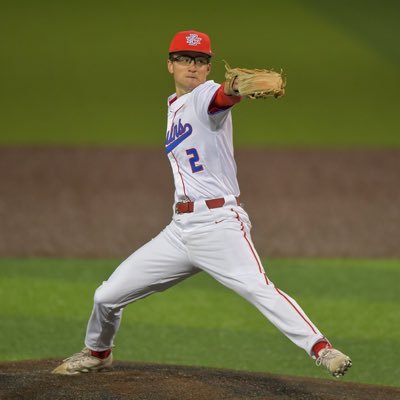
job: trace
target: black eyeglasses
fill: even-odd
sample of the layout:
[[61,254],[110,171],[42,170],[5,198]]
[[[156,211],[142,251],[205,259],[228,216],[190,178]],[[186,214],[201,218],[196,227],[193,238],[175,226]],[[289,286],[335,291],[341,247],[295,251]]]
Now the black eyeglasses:
[[199,66],[209,64],[210,60],[210,57],[206,56],[196,56],[182,55],[178,54],[180,55],[173,55],[169,57],[170,60],[174,62],[178,62],[179,64],[186,65],[190,65],[193,60],[195,64]]

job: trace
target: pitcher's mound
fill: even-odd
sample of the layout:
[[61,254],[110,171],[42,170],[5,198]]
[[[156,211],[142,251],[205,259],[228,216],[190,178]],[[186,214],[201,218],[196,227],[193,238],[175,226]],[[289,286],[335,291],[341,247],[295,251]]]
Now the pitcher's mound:
[[348,383],[331,379],[316,379],[237,371],[166,365],[159,365],[124,362],[116,362],[112,371],[71,376],[54,375],[49,372],[59,364],[59,360],[31,361],[0,363],[0,398],[9,400],[18,399],[40,400],[79,399],[112,400],[116,399],[165,400],[218,400],[222,399],[237,400],[253,399],[272,400],[278,399],[315,400],[377,400],[400,399],[400,388]]

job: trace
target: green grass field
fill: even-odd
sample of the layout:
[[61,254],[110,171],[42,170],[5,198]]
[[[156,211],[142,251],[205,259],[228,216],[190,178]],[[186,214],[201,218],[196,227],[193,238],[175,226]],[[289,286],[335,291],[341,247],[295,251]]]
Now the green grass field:
[[167,48],[174,34],[179,30],[196,29],[209,33],[215,54],[211,78],[220,83],[224,78],[224,58],[232,65],[253,68],[283,68],[287,76],[287,93],[284,98],[256,102],[246,101],[234,110],[235,140],[240,146],[314,146],[400,148],[398,105],[400,52],[396,38],[400,35],[399,13],[400,3],[393,0],[353,0],[330,2],[311,0],[286,0],[278,2],[255,0],[253,18],[244,18],[241,9],[211,0],[203,0],[201,7],[190,7],[185,0],[176,0],[172,7],[168,3],[85,1],[56,2],[47,0],[22,1],[0,4],[0,31],[2,35],[0,58],[3,74],[0,96],[0,145],[129,145],[158,146],[162,144],[166,129],[166,99],[173,91],[173,82],[166,69]]
[[[254,308],[241,298],[218,284],[205,274],[200,274],[161,294],[157,294],[127,307],[116,343],[115,353],[116,359],[216,367],[328,378],[326,372],[317,368],[304,352],[291,343]],[[399,386],[400,367],[395,349],[399,348],[400,315],[398,297],[398,283],[400,279],[400,260],[274,260],[266,262],[267,273],[277,286],[295,298],[321,330],[336,345],[352,355],[354,366],[344,380],[349,381]],[[0,301],[1,305],[0,354],[2,360],[62,358],[80,350],[92,304],[93,292],[118,264],[118,260],[19,259],[0,259]]]

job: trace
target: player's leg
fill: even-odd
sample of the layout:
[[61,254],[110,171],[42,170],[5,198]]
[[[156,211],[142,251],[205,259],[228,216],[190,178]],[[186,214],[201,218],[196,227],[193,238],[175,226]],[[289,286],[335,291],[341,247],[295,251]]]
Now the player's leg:
[[225,220],[212,227],[207,235],[203,235],[201,241],[196,239],[196,248],[190,248],[194,263],[225,286],[235,291],[255,306],[280,330],[297,345],[309,353],[315,343],[323,338],[323,336],[302,310],[295,300],[274,286],[265,273],[258,255],[251,240],[244,216],[240,217],[236,211],[232,211],[232,217],[227,216]]
[[190,262],[186,250],[179,237],[179,232],[173,223],[155,238],[136,251],[122,263],[113,273],[95,292],[93,310],[88,323],[85,345],[92,349],[100,351],[108,349],[112,346],[113,340],[120,323],[123,308],[128,304],[157,292],[163,291],[197,272]]
[[181,243],[178,230],[173,222],[155,238],[136,251],[119,266],[107,280],[95,291],[93,309],[88,323],[85,341],[86,348],[68,359],[52,372],[70,375],[101,369],[110,365],[112,361],[111,349],[120,324],[123,308],[128,304],[157,292],[165,290],[199,271],[189,261],[185,247]]
[[[229,210],[225,209],[214,212],[215,224],[206,224],[208,232],[202,232],[198,235],[194,235],[188,243],[188,247],[194,262],[197,266],[207,272],[222,284],[238,293],[252,304],[295,344],[305,350],[309,355],[314,356],[313,349],[318,342],[323,342],[329,346],[328,342],[295,300],[274,285],[267,276],[252,242],[250,235],[250,223],[247,215],[241,207],[234,207]],[[343,361],[347,370],[349,363],[345,355]]]

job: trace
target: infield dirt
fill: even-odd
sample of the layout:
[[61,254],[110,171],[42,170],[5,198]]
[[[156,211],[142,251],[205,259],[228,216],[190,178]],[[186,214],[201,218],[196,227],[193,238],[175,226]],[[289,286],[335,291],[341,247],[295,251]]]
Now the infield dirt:
[[[172,215],[173,183],[167,159],[161,151],[130,149],[4,149],[0,150],[0,178],[1,186],[0,209],[0,257],[124,257],[158,233],[169,221]],[[324,150],[241,150],[236,153],[242,201],[253,222],[252,237],[261,257],[325,257],[400,258],[400,151]],[[187,399],[206,400],[279,399],[318,400],[322,399],[383,400],[400,399],[400,389],[349,383],[332,379],[314,379],[202,368],[117,362],[111,372],[70,377],[54,376],[49,373],[61,360],[37,360],[5,363],[0,363],[0,399],[110,399],[173,400]]]
[[[4,149],[0,150],[0,179],[1,185],[0,208],[0,256],[109,257],[123,258],[157,234],[172,218],[173,182],[169,164],[164,153],[156,150],[118,149]],[[324,150],[241,150],[236,152],[241,199],[253,222],[252,238],[261,257],[400,257],[400,151]]]

